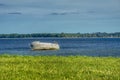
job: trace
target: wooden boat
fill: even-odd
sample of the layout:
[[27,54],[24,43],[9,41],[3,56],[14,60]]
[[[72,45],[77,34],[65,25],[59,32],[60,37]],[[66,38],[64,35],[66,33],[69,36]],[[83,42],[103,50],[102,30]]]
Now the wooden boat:
[[59,50],[60,47],[59,47],[58,43],[47,43],[45,42],[35,41],[30,44],[32,50]]

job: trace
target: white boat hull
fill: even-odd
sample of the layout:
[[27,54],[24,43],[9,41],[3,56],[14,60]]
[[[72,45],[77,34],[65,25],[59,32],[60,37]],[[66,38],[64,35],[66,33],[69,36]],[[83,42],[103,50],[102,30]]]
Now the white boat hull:
[[30,45],[32,50],[58,50],[60,48],[58,44],[56,43],[48,43],[36,41],[35,41],[30,44],[32,45]]

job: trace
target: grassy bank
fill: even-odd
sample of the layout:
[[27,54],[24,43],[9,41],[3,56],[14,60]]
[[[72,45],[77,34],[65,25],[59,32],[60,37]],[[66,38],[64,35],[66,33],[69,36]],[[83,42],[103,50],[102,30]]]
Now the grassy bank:
[[66,57],[58,56],[15,56],[5,55],[1,55],[0,58],[0,80],[120,80],[120,58],[106,57],[94,57],[76,56],[70,56]]

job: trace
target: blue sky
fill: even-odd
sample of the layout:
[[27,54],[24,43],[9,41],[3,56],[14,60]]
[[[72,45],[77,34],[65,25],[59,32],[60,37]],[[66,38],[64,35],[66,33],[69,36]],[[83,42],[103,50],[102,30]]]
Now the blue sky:
[[120,0],[0,0],[0,31],[1,35],[3,33],[62,33],[60,32],[75,33],[79,32],[82,33],[103,32],[120,32]]

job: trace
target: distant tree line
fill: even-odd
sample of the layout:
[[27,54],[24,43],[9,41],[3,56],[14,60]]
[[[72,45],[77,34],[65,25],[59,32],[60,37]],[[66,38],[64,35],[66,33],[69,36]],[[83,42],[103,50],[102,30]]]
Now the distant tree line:
[[10,34],[0,34],[0,38],[26,38],[39,37],[79,37],[77,38],[82,37],[82,38],[85,37],[99,37],[103,38],[112,37],[116,37],[114,38],[119,37],[120,37],[120,32],[111,33],[107,33],[103,32],[105,33],[97,32],[95,33],[39,33],[25,34],[16,34],[18,33]]

